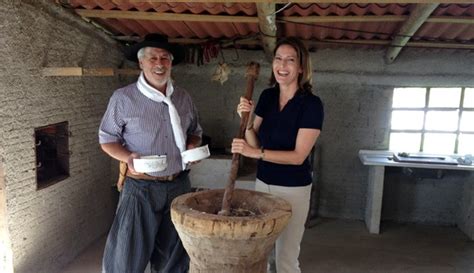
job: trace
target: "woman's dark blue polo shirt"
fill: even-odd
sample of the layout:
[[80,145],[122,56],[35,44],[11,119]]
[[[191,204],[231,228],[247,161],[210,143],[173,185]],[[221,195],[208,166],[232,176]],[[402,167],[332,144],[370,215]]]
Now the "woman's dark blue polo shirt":
[[[275,150],[291,151],[295,149],[297,135],[300,128],[322,129],[324,113],[322,103],[319,97],[312,94],[304,94],[297,92],[293,98],[289,100],[280,113],[279,108],[279,87],[275,87],[263,90],[255,110],[255,114],[261,117],[263,120],[258,133],[260,143],[264,149]],[[309,160],[307,158],[302,165],[290,165],[267,162],[259,160],[257,170],[257,178],[268,184],[274,185],[294,187],[299,186],[305,186],[311,184],[312,180]]]

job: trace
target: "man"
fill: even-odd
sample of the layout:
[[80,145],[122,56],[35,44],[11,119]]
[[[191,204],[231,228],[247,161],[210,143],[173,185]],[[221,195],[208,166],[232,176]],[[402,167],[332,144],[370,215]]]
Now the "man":
[[[99,141],[103,150],[112,157],[128,164],[125,182],[120,198],[115,218],[108,236],[103,259],[103,273],[143,273],[149,261],[154,272],[179,273],[188,272],[189,260],[170,218],[170,203],[177,196],[190,191],[190,183],[187,170],[181,159],[181,151],[199,146],[202,134],[202,129],[198,122],[197,111],[189,95],[185,90],[174,85],[171,79],[171,67],[183,59],[184,51],[181,47],[169,44],[167,38],[157,34],[151,34],[146,36],[144,41],[128,48],[127,58],[133,61],[138,61],[142,71],[137,82],[115,91],[110,100],[100,126]],[[167,155],[167,167],[164,171],[144,174],[136,172],[133,166],[133,159],[147,155]]]

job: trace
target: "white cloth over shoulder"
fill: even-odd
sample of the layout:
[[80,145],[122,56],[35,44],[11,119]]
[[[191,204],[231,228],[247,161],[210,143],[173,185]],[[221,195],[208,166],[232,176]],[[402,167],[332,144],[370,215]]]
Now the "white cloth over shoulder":
[[[165,103],[168,107],[175,142],[177,146],[181,153],[186,150],[186,141],[181,124],[181,122],[178,111],[174,105],[171,100],[171,96],[174,90],[174,88],[171,81],[168,81],[166,92],[166,96],[161,92],[146,82],[143,72],[141,72],[137,83],[137,87],[141,93],[150,99],[157,102],[161,102]],[[186,164],[182,162],[182,167],[183,171],[186,167]]]

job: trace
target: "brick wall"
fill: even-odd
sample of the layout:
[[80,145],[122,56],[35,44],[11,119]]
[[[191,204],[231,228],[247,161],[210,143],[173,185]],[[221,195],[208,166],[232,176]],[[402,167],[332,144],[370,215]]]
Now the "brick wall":
[[[0,51],[2,58],[0,67],[0,156],[4,167],[5,177],[9,234],[11,239],[15,272],[56,272],[92,242],[107,232],[114,213],[114,193],[110,181],[110,160],[99,148],[97,137],[98,126],[112,91],[123,84],[117,77],[42,77],[41,67],[79,66],[86,67],[116,67],[122,62],[122,56],[115,43],[80,19],[76,18],[48,1],[1,1],[0,3],[0,23],[2,30]],[[67,120],[72,134],[69,140],[70,160],[70,177],[48,188],[36,191],[34,128]]]

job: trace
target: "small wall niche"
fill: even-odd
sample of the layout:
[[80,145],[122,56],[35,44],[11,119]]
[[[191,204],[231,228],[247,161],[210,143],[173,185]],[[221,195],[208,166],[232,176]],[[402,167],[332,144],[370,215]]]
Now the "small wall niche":
[[35,129],[35,141],[36,163],[37,190],[45,188],[63,180],[69,177],[69,159],[70,155],[69,148],[69,138],[68,121],[59,123],[36,128]]

